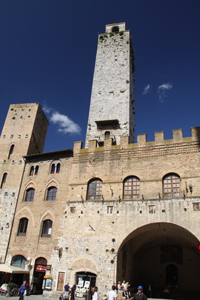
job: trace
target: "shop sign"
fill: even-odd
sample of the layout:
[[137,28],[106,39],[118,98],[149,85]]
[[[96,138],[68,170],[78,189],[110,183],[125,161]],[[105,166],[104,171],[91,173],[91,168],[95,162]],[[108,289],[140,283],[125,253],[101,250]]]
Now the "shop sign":
[[46,270],[46,267],[48,266],[42,265],[36,265],[36,270],[35,268],[36,272],[44,272],[45,274]]

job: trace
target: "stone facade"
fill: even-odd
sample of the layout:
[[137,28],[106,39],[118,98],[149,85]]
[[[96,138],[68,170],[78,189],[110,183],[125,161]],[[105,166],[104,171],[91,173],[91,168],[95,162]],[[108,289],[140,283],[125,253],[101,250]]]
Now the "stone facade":
[[[134,128],[134,119],[130,116],[133,106],[130,94],[133,84],[125,83],[126,74],[130,79],[130,44],[125,42],[130,41],[129,31],[124,31],[123,36],[113,33],[119,43],[124,43],[122,47],[128,47],[126,54],[122,54],[120,61],[126,56],[129,61],[122,69],[122,77],[116,74],[125,89],[122,98],[115,80],[112,87],[115,93],[115,107],[126,107],[122,118],[115,110],[109,115],[101,106],[101,114],[97,110],[97,106],[107,100],[107,96],[111,87],[106,86],[106,75],[101,74],[104,85],[96,78],[102,56],[103,47],[113,49],[112,35],[99,42],[98,50],[101,54],[97,54],[89,119],[91,129],[86,138],[87,147],[82,149],[82,142],[75,142],[73,150],[66,150],[42,154],[47,125],[47,121],[38,104],[27,104],[16,106],[21,111],[26,111],[28,119],[30,108],[35,114],[29,118],[33,121],[19,132],[21,118],[13,119],[15,106],[11,106],[1,137],[1,174],[12,172],[12,181],[7,181],[1,190],[1,221],[3,242],[0,249],[3,257],[6,253],[6,262],[9,266],[16,255],[20,255],[26,259],[26,270],[29,270],[30,283],[37,284],[35,280],[36,267],[37,258],[46,259],[48,269],[46,274],[53,279],[51,291],[44,291],[44,295],[51,296],[60,294],[65,282],[76,283],[80,273],[96,276],[96,284],[99,288],[100,299],[115,282],[126,279],[134,290],[141,283],[147,290],[150,284],[154,291],[163,290],[169,283],[183,292],[192,291],[199,292],[200,258],[197,248],[200,238],[200,127],[191,128],[191,137],[183,138],[181,130],[173,130],[173,140],[164,140],[164,132],[155,132],[155,141],[147,142],[145,133],[137,136],[137,143],[130,142],[134,135],[130,135],[130,128]],[[110,138],[103,137],[103,144],[98,141],[95,121],[117,120],[128,121],[129,126],[120,131],[115,143],[111,132]],[[16,134],[22,136],[16,138],[14,146],[20,141],[20,152],[14,152],[10,163],[6,158]],[[137,181],[136,192],[127,197],[126,183],[131,177]],[[124,22],[105,26],[107,34],[112,33],[113,27],[119,26],[119,30],[125,30]],[[27,229],[20,233],[19,226],[22,219],[27,219]],[[44,221],[50,221],[52,227],[44,234]],[[174,176],[177,181],[172,185],[171,181],[166,184],[166,176]],[[27,192],[34,189],[34,197],[27,201]],[[93,191],[97,181],[100,187],[97,194]],[[52,187],[55,193],[53,197],[48,197]],[[14,224],[5,230],[5,223]],[[112,123],[99,123],[100,126],[107,126]],[[39,131],[43,129],[43,136],[38,135]],[[30,140],[22,139],[27,134]],[[98,84],[102,93],[98,95]],[[12,160],[21,162],[12,164]],[[11,133],[13,141],[9,141]],[[170,196],[166,191],[170,190]]]

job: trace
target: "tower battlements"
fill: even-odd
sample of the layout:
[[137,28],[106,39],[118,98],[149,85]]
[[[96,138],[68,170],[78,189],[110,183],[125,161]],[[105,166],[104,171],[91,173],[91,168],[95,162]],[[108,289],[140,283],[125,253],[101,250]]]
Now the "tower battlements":
[[156,132],[154,133],[155,139],[154,141],[147,142],[147,134],[141,134],[137,135],[137,143],[129,144],[129,136],[120,137],[120,145],[113,145],[113,138],[105,138],[103,147],[98,147],[96,139],[90,140],[88,144],[88,148],[82,149],[83,143],[81,142],[74,142],[74,156],[81,154],[98,153],[96,152],[113,151],[118,152],[126,150],[131,152],[140,157],[147,156],[155,156],[184,153],[196,152],[200,151],[200,127],[191,127],[191,137],[183,138],[182,129],[172,130],[173,134],[173,139],[164,140],[164,131]]

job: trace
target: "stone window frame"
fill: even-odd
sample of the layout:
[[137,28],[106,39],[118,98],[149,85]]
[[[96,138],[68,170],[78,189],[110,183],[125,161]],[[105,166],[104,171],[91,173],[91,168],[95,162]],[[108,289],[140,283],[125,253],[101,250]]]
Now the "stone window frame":
[[49,170],[50,174],[59,174],[61,169],[61,162],[58,160],[54,160],[56,161],[52,161],[52,163],[50,165],[50,172]]
[[31,176],[38,175],[39,169],[39,164],[36,164],[32,165],[30,169],[29,176]]
[[28,220],[29,222],[28,218],[23,217],[23,219],[22,217],[19,221],[19,224],[18,229],[17,236],[26,236],[27,229],[28,225]]
[[87,193],[86,200],[100,200],[102,197],[102,187],[103,181],[99,178],[94,178],[90,180],[87,185]]
[[33,186],[29,186],[25,191],[24,196],[24,202],[33,202],[35,193],[35,188]]
[[181,180],[180,176],[176,173],[170,172],[172,173],[168,173],[163,176],[162,181],[163,198],[169,198],[176,197],[180,197],[181,193]]
[[124,200],[133,199],[139,199],[140,195],[140,178],[134,175],[133,175],[126,177],[123,182],[123,198]]
[[48,218],[44,218],[42,221],[41,228],[41,237],[44,238],[50,238],[52,233],[53,223],[52,219]]
[[58,188],[55,186],[50,186],[47,188],[46,195],[46,201],[55,201],[56,199],[57,192]]

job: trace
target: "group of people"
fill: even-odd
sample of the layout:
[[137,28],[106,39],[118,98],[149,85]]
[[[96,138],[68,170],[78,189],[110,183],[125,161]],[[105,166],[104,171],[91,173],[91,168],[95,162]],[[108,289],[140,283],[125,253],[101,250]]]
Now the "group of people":
[[[105,300],[117,300],[117,291],[121,290],[126,293],[125,294],[128,300],[129,298],[129,290],[128,290],[130,286],[129,282],[125,282],[125,279],[121,285],[121,282],[118,282],[117,289],[115,285],[113,285],[111,290],[109,291]],[[145,294],[143,292],[143,286],[139,285],[141,286],[138,286],[138,292],[134,295],[133,300],[147,300],[147,298]],[[92,300],[99,300],[97,290],[98,292],[98,287],[96,287],[93,289],[93,293]]]
[[[122,295],[126,296],[126,297],[128,300],[130,295],[129,290],[130,284],[124,280],[121,285],[121,282],[118,282],[117,288],[114,284],[111,289],[108,293],[105,299],[106,300],[117,300],[118,292],[119,291],[123,291],[124,294]],[[64,287],[64,294],[61,294],[60,298],[59,296],[59,300],[75,300],[75,295],[76,285],[73,285],[70,289],[69,283],[67,283]],[[143,288],[140,284],[140,286],[138,286],[138,291],[131,300],[132,299],[135,300],[147,300],[147,298],[143,292]],[[95,287],[91,289],[92,295],[92,300],[99,300],[98,293],[98,288],[96,285]],[[21,297],[19,300],[23,300]]]
[[128,299],[129,299],[129,289],[130,285],[128,281],[127,283],[124,279],[122,283],[122,285],[120,281],[118,283],[117,288],[118,292],[119,290],[123,291],[123,295]]
[[74,300],[75,298],[75,293],[76,287],[75,283],[71,288],[69,285],[69,281],[64,287],[64,293],[61,294],[59,298],[59,300]]

